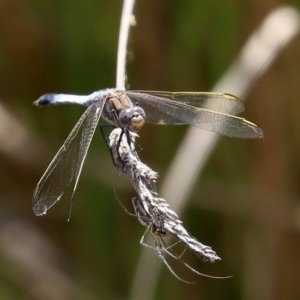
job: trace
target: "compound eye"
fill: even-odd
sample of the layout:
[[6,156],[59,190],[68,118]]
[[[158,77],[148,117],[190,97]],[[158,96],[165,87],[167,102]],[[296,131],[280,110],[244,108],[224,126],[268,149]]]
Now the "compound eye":
[[131,131],[136,132],[140,130],[140,129],[143,125],[144,124],[146,115],[144,111],[141,107],[137,106],[134,106],[136,107],[123,109],[119,114],[119,123],[120,127],[127,129]]
[[145,112],[141,107],[137,106],[136,106],[132,109],[133,113],[130,124],[129,125],[129,130],[133,132],[136,132],[140,130],[143,125],[145,121],[146,116]]
[[133,109],[127,108],[128,109],[123,109],[119,114],[119,122],[121,127],[124,128],[128,128],[130,124],[131,120],[133,116]]
[[133,109],[134,112],[134,116],[138,117],[142,117],[144,120],[146,117],[146,115],[144,109],[139,106],[135,106]]

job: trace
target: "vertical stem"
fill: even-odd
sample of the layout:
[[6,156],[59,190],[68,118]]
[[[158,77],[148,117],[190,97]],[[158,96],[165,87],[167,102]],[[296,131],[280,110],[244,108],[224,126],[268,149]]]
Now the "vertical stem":
[[130,28],[134,23],[133,7],[134,7],[135,0],[124,0],[123,5],[121,21],[119,35],[118,47],[117,62],[116,86],[117,89],[125,90],[126,78],[126,63],[127,49],[129,33]]

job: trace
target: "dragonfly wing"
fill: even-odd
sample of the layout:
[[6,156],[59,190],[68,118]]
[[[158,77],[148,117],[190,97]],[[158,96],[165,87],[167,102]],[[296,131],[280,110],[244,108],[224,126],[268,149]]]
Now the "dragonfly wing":
[[33,210],[35,215],[42,215],[46,214],[47,210],[57,203],[68,188],[72,189],[72,198],[75,191],[85,158],[103,109],[105,103],[105,99],[101,99],[95,101],[92,105],[88,107],[76,124],[69,135],[66,140],[53,159],[38,183],[33,196]]
[[202,129],[233,137],[248,138],[260,138],[264,136],[261,128],[255,124],[246,120],[246,119],[234,116],[230,114],[199,107],[192,106],[183,102],[175,101],[169,98],[160,97],[150,93],[151,94],[145,93],[145,94],[133,91],[125,92],[133,102],[139,104],[146,111],[146,122],[157,124],[189,124]]
[[209,110],[236,115],[244,111],[244,104],[241,99],[233,95],[227,93],[207,92],[178,92],[156,91],[131,91],[135,93],[151,95],[151,96],[170,100],[179,102],[185,104],[199,108],[207,109]]

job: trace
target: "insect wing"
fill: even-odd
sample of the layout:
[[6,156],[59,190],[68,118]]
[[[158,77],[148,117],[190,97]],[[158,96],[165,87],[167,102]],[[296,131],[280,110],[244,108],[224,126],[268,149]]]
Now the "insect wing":
[[57,203],[68,188],[72,189],[72,198],[76,189],[78,181],[86,155],[99,120],[105,103],[104,99],[95,101],[91,106],[89,106],[74,127],[64,143],[53,159],[38,183],[33,196],[33,210],[35,215],[42,215],[46,214],[47,210]]
[[261,128],[255,124],[243,118],[238,117],[228,114],[232,111],[236,113],[243,109],[243,104],[239,99],[229,94],[211,93],[179,93],[138,91],[126,91],[126,93],[133,103],[139,104],[146,111],[146,122],[156,124],[189,124],[202,129],[233,137],[248,138],[260,138],[264,136]]
[[227,93],[207,92],[178,92],[156,91],[137,91],[135,90],[131,92],[142,94],[140,93],[150,95],[156,97],[167,99],[185,104],[199,108],[226,113],[235,114],[233,115],[239,114],[244,111],[244,104],[242,100],[235,96]]

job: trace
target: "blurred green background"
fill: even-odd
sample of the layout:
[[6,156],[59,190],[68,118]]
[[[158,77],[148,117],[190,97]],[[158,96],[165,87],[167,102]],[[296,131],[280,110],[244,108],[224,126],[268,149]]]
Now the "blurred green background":
[[[145,230],[136,219],[128,216],[118,204],[115,194],[130,209],[134,191],[127,179],[118,176],[100,133],[96,132],[77,188],[71,221],[67,222],[69,202],[65,198],[47,213],[46,217],[35,217],[32,212],[31,197],[37,182],[50,161],[84,110],[80,107],[55,107],[40,109],[32,106],[32,102],[45,92],[62,92],[83,94],[115,85],[117,42],[122,4],[121,0],[0,0],[0,299],[128,299],[142,246],[138,243]],[[221,138],[190,198],[188,205],[180,216],[188,230],[202,242],[211,246],[222,258],[222,262],[215,265],[202,263],[194,257],[193,266],[203,273],[218,275],[234,275],[232,279],[218,280],[196,277],[177,263],[172,266],[181,277],[198,281],[193,286],[177,281],[164,267],[159,275],[157,288],[154,292],[154,299],[300,299],[300,249],[300,108],[299,93],[300,71],[300,39],[298,35],[284,50],[268,71],[260,78],[248,97],[245,116],[262,127],[267,137],[263,140],[244,140]],[[137,0],[135,11],[137,22],[130,37],[128,72],[128,87],[132,89],[209,91],[234,59],[249,36],[261,23],[268,13],[279,5],[288,3],[300,8],[300,1],[222,0],[185,1]],[[186,128],[145,126],[140,133],[141,159],[159,173],[158,190]]]

